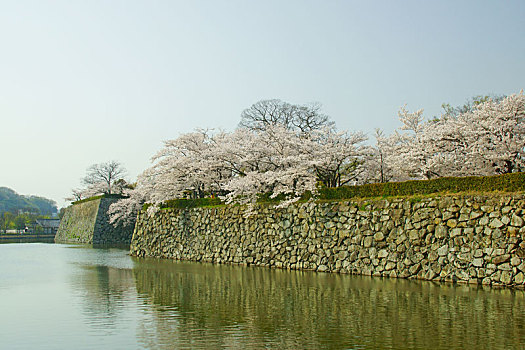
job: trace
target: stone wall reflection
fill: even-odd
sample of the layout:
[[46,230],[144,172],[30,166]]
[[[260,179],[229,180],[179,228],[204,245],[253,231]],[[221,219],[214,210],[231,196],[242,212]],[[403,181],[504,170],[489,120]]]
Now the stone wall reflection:
[[190,343],[195,348],[241,348],[430,348],[434,349],[467,348],[520,348],[525,341],[524,291],[484,289],[480,287],[451,285],[417,281],[338,275],[244,267],[141,259],[133,271],[137,290],[146,303],[153,306],[139,328],[139,337],[148,348],[182,348]]
[[131,269],[123,269],[105,266],[106,265],[85,265],[81,267],[81,273],[76,274],[71,276],[71,284],[81,301],[82,313],[85,317],[85,322],[91,329],[103,331],[109,333],[115,332],[118,324],[124,316],[127,304],[130,300],[135,298],[135,287],[133,283],[133,275]]

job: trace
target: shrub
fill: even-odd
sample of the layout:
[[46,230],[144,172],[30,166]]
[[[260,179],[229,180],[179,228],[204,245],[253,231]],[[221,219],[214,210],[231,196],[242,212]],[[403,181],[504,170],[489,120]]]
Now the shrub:
[[219,198],[199,198],[195,199],[175,199],[166,201],[162,203],[160,207],[161,209],[168,208],[179,208],[177,209],[191,208],[209,206],[214,206],[223,204]]
[[411,181],[369,184],[358,186],[346,186],[335,188],[320,188],[319,199],[347,199],[355,197],[375,197],[398,196],[405,196],[437,193],[442,192],[456,193],[459,192],[489,192],[493,191],[512,192],[525,190],[525,173],[514,173],[501,175],[484,177],[446,177],[430,180],[417,180]]

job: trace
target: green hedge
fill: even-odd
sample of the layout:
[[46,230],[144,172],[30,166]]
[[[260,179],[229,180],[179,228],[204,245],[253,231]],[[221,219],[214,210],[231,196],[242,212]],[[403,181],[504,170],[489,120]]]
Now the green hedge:
[[[525,173],[513,173],[502,175],[483,177],[447,177],[430,180],[417,180],[411,181],[369,184],[358,186],[344,186],[336,188],[323,188],[319,189],[319,194],[317,198],[321,200],[339,200],[355,198],[382,197],[387,197],[421,195],[440,193],[479,192],[491,192],[495,191],[508,192],[525,191]],[[198,199],[176,199],[167,201],[162,204],[160,208],[191,208],[207,206],[214,206],[224,204],[219,198],[202,198]],[[273,199],[271,198],[269,193],[259,195],[258,203],[277,203],[285,197],[281,195]],[[313,196],[308,192],[303,195],[302,200],[307,200]],[[144,210],[150,205],[145,204]]]
[[179,208],[177,209],[191,208],[209,206],[214,206],[223,204],[219,198],[200,198],[196,199],[175,199],[166,201],[162,203],[161,208]]
[[125,198],[125,196],[118,194],[105,194],[103,195],[95,196],[72,202],[73,206],[74,205],[100,199],[103,198]]
[[345,186],[337,188],[323,188],[319,190],[319,199],[347,199],[357,197],[375,197],[404,196],[430,194],[443,192],[447,193],[468,192],[486,192],[499,191],[506,192],[525,191],[525,173],[514,173],[509,174],[485,177],[446,177],[430,180],[424,180],[370,184],[358,186]]

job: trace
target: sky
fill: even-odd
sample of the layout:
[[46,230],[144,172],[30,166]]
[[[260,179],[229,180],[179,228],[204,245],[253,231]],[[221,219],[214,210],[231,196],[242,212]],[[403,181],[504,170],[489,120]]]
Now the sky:
[[126,0],[0,1],[0,186],[10,187],[21,194],[48,197],[64,207],[73,188],[79,188],[88,166],[117,159],[127,169],[129,182],[151,165],[151,157],[162,148],[163,142],[198,128],[236,129],[241,112],[259,100],[276,98],[295,104],[319,102],[340,130],[363,131],[371,137],[375,128],[381,128],[388,134],[400,126],[396,113],[405,103],[410,111],[424,107],[427,118],[439,115],[443,102],[456,106],[477,95],[518,93],[525,85],[525,1],[338,1],[288,0],[140,1]]

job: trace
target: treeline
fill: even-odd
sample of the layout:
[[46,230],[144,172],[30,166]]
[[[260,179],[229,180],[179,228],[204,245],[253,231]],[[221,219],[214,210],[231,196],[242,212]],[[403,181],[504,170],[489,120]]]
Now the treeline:
[[43,197],[35,196],[30,196],[20,195],[10,188],[4,187],[0,187],[0,214],[6,212],[10,212],[14,214],[20,212],[24,212],[49,216],[53,215],[57,213],[57,205],[55,201]]
[[20,195],[10,188],[4,187],[0,187],[0,232],[4,232],[7,230],[22,230],[27,226],[31,225],[36,219],[43,218],[49,218],[57,214],[57,206],[55,201],[45,198],[37,196],[28,196]]

